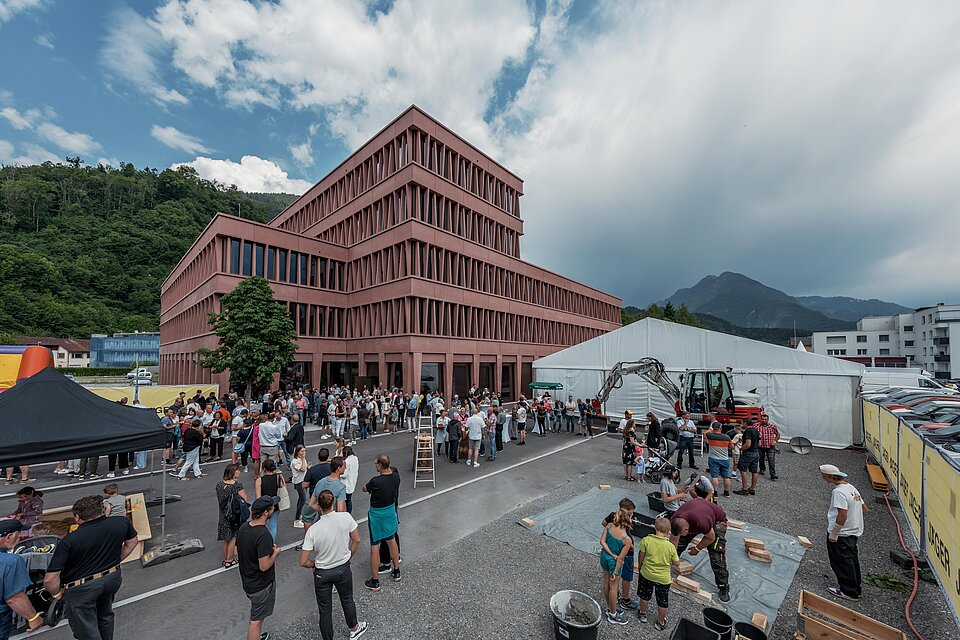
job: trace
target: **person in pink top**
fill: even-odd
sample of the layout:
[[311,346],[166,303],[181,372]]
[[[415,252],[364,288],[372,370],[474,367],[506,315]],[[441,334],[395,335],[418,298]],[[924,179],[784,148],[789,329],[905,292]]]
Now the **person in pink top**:
[[251,457],[253,462],[255,477],[259,477],[260,473],[260,461],[261,455],[259,434],[260,424],[259,422],[254,425],[251,437],[252,445]]

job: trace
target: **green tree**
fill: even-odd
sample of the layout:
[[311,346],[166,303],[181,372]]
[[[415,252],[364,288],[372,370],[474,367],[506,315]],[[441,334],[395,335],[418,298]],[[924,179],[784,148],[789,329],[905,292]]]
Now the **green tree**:
[[202,358],[200,365],[217,373],[229,370],[232,378],[246,382],[246,399],[249,405],[254,384],[268,383],[276,372],[289,363],[297,349],[296,337],[294,325],[285,308],[274,301],[273,293],[267,281],[261,277],[252,277],[241,281],[234,290],[221,298],[221,313],[210,313],[209,323],[219,339],[219,346],[216,350],[201,349],[197,352]]

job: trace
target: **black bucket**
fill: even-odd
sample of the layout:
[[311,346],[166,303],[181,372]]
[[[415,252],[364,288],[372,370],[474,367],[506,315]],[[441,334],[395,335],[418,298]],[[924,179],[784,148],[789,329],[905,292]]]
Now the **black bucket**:
[[550,608],[554,618],[555,640],[596,640],[598,636],[598,630],[602,617],[602,611],[600,605],[591,597],[579,591],[565,590],[558,592],[551,597]]
[[768,637],[765,632],[753,624],[746,622],[738,622],[734,624],[734,632],[738,635],[749,640],[767,640]]
[[656,518],[643,514],[635,512],[632,521],[631,534],[634,538],[641,539],[646,536],[655,534],[655,522]]
[[720,640],[719,634],[685,618],[680,618],[671,635],[669,640]]
[[647,499],[649,508],[656,513],[661,513],[666,510],[665,504],[662,499],[662,494],[658,490],[647,494]]
[[703,608],[703,618],[705,627],[719,634],[721,640],[729,640],[731,637],[731,633],[734,623],[733,619],[725,612],[719,609],[711,607]]

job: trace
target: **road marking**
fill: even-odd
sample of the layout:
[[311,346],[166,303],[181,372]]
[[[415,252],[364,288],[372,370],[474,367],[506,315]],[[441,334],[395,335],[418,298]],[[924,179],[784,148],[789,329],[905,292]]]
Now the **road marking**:
[[[498,475],[590,441],[600,437],[604,437],[607,433],[601,433],[588,438],[580,439],[556,449],[537,455],[533,457],[493,471],[399,505],[400,510],[440,496],[450,492]],[[114,609],[132,604],[233,570],[235,566],[227,569],[223,568],[214,569],[179,581],[175,583],[167,585],[118,601],[114,605]],[[44,627],[30,634],[34,636],[67,624],[65,620],[55,627]],[[291,550],[303,541],[296,541],[280,547],[284,551]],[[366,522],[367,517],[355,520],[359,524]]]

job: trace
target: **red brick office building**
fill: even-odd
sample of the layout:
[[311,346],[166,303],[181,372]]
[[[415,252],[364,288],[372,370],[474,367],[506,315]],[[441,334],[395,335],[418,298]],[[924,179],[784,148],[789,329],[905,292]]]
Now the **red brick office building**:
[[160,366],[163,383],[219,383],[224,390],[230,377],[200,368],[196,349],[217,347],[207,322],[208,313],[218,310],[219,298],[246,276],[261,275],[270,281],[276,299],[286,305],[297,329],[299,350],[284,375],[313,383],[382,383],[388,386],[441,388],[446,394],[462,393],[473,383],[501,390],[512,399],[530,382],[532,360],[620,327],[620,299],[520,260],[522,180],[419,109],[410,107],[268,224],[262,224],[222,214],[216,215],[161,287]]

